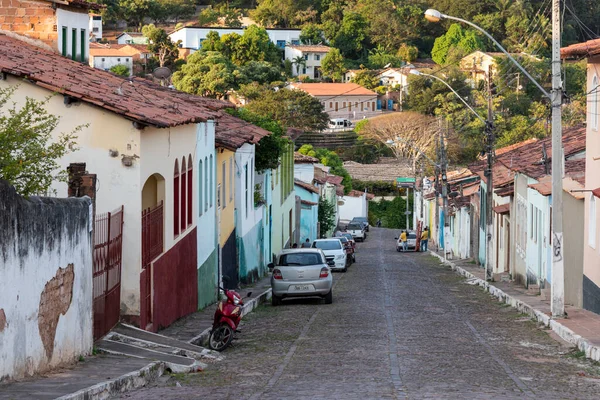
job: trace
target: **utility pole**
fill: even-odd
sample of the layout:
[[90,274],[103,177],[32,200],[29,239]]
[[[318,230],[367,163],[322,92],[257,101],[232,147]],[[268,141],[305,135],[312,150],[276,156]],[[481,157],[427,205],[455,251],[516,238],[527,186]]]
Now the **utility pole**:
[[485,263],[486,275],[486,280],[489,281],[493,279],[493,267],[492,262],[493,244],[492,240],[493,224],[493,174],[492,172],[493,166],[494,144],[495,138],[493,122],[493,107],[492,88],[491,84],[492,78],[492,69],[489,65],[488,72],[487,88],[488,96],[488,111],[485,129],[487,143],[486,147],[487,155],[487,168],[485,172],[487,188],[485,201],[486,207],[486,229],[485,233],[486,241],[486,249],[485,253],[486,257]]
[[516,95],[517,101],[519,97],[520,83],[520,73],[518,72],[516,73],[517,77],[517,82],[516,91]]
[[440,191],[438,190],[439,186],[439,177],[440,169],[439,167],[441,160],[439,145],[439,140],[435,140],[436,148],[437,162],[435,168],[435,180],[434,184],[435,202],[435,222],[436,232],[438,236],[436,240],[437,246],[439,250],[439,246],[439,199]]
[[408,232],[409,228],[409,200],[410,188],[408,187],[406,187],[406,205],[405,209],[406,225],[406,229]]
[[[440,143],[441,165],[442,191],[443,219],[443,223],[441,227],[442,231],[442,243],[444,251],[444,259],[446,259],[447,252],[446,243],[446,234],[445,229],[448,219],[447,211],[448,207],[447,192],[447,162],[445,146],[444,139],[444,130],[440,128]],[[448,126],[448,121],[446,121],[446,130]]]
[[552,90],[551,94],[552,116],[552,219],[553,235],[552,240],[553,250],[551,294],[551,309],[553,318],[564,316],[564,275],[563,222],[563,189],[562,185],[563,173],[562,122],[562,112],[561,108],[562,102],[561,64],[560,51],[561,44],[560,7],[560,0],[552,0]]

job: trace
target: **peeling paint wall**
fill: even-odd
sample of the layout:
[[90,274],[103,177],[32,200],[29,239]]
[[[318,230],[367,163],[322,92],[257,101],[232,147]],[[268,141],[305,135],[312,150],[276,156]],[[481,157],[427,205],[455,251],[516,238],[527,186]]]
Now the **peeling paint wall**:
[[80,355],[90,353],[93,343],[92,304],[92,242],[90,229],[91,201],[88,197],[64,199],[32,197],[28,199],[21,198],[5,181],[0,181],[0,381],[16,379],[42,372],[77,360]]

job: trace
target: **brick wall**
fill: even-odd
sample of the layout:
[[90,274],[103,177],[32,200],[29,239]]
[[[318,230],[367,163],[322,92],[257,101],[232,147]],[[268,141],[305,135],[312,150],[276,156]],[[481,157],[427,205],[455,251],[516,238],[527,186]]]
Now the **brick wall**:
[[[0,31],[9,32],[41,42],[51,47],[54,51],[58,51],[58,38],[56,12],[54,8],[55,4],[47,1],[37,0],[0,0]],[[72,9],[70,6],[65,9]]]

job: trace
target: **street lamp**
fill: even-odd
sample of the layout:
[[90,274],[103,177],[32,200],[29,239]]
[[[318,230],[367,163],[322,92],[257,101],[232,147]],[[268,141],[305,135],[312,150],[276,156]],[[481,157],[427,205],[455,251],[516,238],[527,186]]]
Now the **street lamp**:
[[425,17],[428,21],[436,23],[443,19],[455,20],[469,25],[485,35],[526,75],[551,102],[552,110],[552,211],[552,237],[553,252],[551,284],[552,285],[551,308],[553,317],[564,317],[564,260],[563,231],[563,185],[562,181],[563,175],[562,124],[562,90],[560,49],[561,43],[561,27],[560,0],[552,0],[552,91],[550,95],[489,33],[472,22],[459,18],[443,14],[437,10],[431,9],[426,10]]

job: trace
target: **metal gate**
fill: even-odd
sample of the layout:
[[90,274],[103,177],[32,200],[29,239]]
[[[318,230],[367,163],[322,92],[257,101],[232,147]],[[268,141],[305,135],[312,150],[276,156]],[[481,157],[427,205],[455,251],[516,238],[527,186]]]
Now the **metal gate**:
[[162,253],[164,249],[163,237],[164,233],[163,206],[162,200],[159,204],[154,207],[142,211],[142,271],[140,275],[140,291],[141,299],[140,310],[141,315],[140,327],[148,330],[152,323],[152,275],[151,271],[152,261]]
[[123,205],[120,208],[110,212],[97,215],[94,222],[93,276],[93,310],[94,340],[98,340],[114,327],[119,320],[120,310],[120,299],[122,252],[123,212]]

